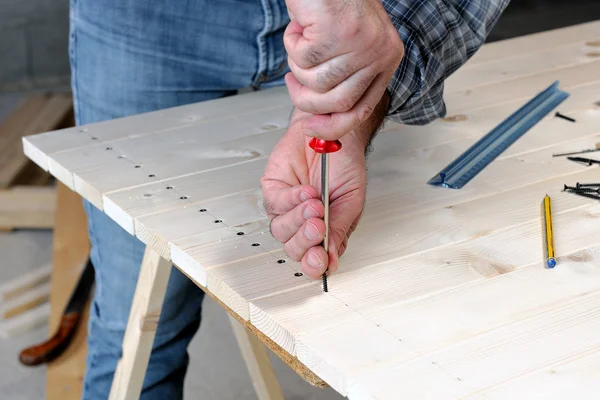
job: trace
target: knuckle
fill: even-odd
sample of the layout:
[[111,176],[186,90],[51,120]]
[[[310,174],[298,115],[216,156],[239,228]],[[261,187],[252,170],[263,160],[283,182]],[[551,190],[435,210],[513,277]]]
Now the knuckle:
[[347,97],[342,95],[334,102],[334,111],[339,112],[345,112],[351,109],[354,103]]
[[299,256],[298,252],[293,244],[292,245],[290,240],[284,244],[283,251],[293,260],[299,262],[297,261],[301,261],[302,257],[300,256]]
[[373,112],[373,107],[369,105],[365,105],[359,110],[357,115],[359,123],[359,124],[365,122]]
[[319,64],[323,58],[323,54],[321,50],[316,46],[314,46],[307,49],[304,53],[302,59],[303,63],[302,68],[310,68]]

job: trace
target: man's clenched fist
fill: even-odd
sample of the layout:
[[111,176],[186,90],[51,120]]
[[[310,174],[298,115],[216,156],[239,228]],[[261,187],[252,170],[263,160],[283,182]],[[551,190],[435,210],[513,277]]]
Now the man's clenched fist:
[[303,122],[302,129],[305,135],[332,140],[341,138],[369,117],[382,97],[391,77],[399,65],[404,53],[404,48],[397,31],[379,0],[286,0],[291,21],[286,30],[284,40],[291,72],[285,77],[292,101],[298,109],[314,115]]

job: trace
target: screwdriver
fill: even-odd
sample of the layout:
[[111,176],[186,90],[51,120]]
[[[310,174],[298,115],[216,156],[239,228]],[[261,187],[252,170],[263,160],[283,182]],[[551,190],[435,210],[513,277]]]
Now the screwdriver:
[[[324,213],[325,233],[323,241],[321,244],[324,248],[325,251],[328,255],[329,221],[329,158],[328,154],[339,151],[342,146],[341,142],[337,140],[333,141],[329,141],[317,138],[312,138],[309,142],[309,146],[316,152],[321,154],[321,196],[324,207]],[[323,288],[323,292],[328,292],[326,269],[322,276]]]

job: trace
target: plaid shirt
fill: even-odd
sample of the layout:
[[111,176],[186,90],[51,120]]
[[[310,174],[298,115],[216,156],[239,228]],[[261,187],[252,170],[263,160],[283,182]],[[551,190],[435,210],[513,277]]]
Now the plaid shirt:
[[466,62],[481,46],[510,0],[382,0],[383,5],[400,36],[405,48],[405,55],[387,87],[391,97],[390,108],[388,116],[393,121],[411,125],[424,125],[437,118],[445,116],[446,109],[443,97],[444,80]]

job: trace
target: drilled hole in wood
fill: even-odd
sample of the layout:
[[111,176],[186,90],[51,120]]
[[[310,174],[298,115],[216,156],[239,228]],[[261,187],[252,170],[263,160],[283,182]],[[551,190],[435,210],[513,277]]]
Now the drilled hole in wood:
[[106,150],[112,150],[112,147],[106,147]]
[[124,155],[120,155],[116,158],[123,159],[126,157]]
[[203,208],[198,211],[200,212],[205,212],[208,210]]
[[303,273],[299,272],[297,272],[293,274],[295,275],[293,276],[299,277],[303,276]]
[[98,138],[96,137],[91,137],[91,140],[98,140]]
[[166,189],[170,190],[174,188],[172,186],[168,186],[167,185]]
[[139,165],[135,165],[135,168],[141,168],[141,166]]
[[282,259],[280,259],[276,262],[280,264],[286,263],[286,260]]
[[[88,131],[87,128],[84,128],[79,130],[80,133],[84,133]],[[94,139],[93,137],[92,139]]]
[[213,222],[215,223],[220,223],[224,221],[218,219]]
[[153,196],[149,193],[146,193],[145,192],[144,197],[150,197]]
[[155,177],[155,174],[150,174],[147,176],[151,178]]
[[181,196],[180,199],[184,200],[188,198],[187,196]]
[[260,243],[252,243],[252,246],[255,247],[260,246]]
[[240,236],[241,236],[245,234],[244,232],[237,232],[237,235]]

